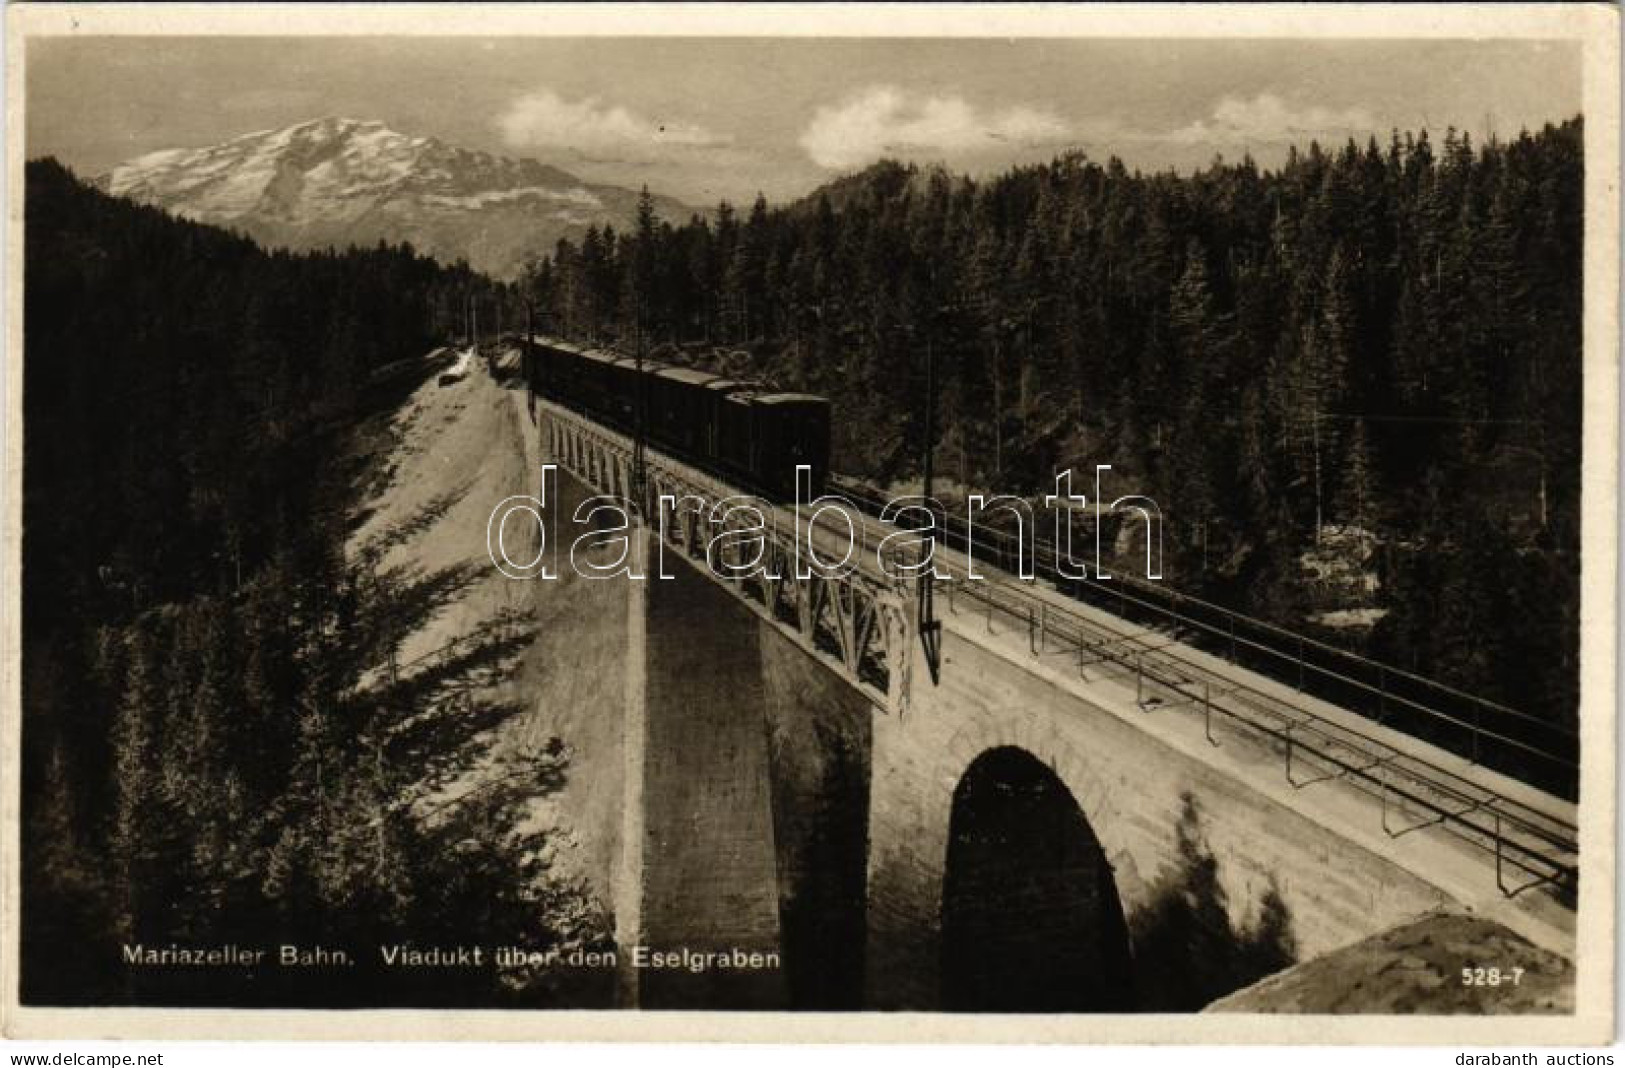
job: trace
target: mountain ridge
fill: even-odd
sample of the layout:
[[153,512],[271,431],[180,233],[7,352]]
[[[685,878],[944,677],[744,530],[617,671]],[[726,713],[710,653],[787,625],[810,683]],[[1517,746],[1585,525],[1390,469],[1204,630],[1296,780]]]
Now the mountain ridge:
[[[179,216],[236,230],[264,244],[300,250],[333,246],[409,242],[420,251],[448,261],[465,258],[472,267],[501,278],[514,278],[531,259],[550,251],[561,237],[578,242],[589,227],[611,225],[622,231],[634,223],[639,192],[622,187],[588,182],[536,159],[508,157],[454,146],[433,137],[404,134],[377,120],[330,116],[274,129],[255,131],[209,146],[159,150],[125,161],[92,181],[105,192],[169,210]],[[655,195],[656,214],[676,222],[699,210],[672,198]]]

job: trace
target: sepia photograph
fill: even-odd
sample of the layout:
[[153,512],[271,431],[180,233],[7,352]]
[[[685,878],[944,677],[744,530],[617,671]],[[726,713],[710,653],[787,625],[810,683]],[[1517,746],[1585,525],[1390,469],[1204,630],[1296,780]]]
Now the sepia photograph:
[[1619,11],[1596,5],[1431,6],[1404,13],[1354,5],[1029,6],[563,5],[20,5],[8,11],[6,498],[4,1003],[7,1035],[459,1037],[963,1041],[1604,1043],[1614,1040]]

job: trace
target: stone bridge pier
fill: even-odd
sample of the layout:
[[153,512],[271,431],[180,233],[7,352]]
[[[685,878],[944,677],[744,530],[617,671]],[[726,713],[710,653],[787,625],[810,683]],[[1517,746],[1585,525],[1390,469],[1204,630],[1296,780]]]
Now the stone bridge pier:
[[[903,713],[885,712],[685,560],[672,580],[628,584],[642,597],[642,711],[628,703],[625,842],[632,843],[617,896],[621,944],[666,951],[776,953],[778,966],[755,970],[628,969],[627,1001],[646,1008],[762,1008],[1118,1012],[1139,1009],[1191,961],[1156,956],[1136,939],[1191,939],[1222,951],[1225,938],[1259,927],[1270,899],[1299,960],[1336,948],[1450,901],[1449,894],[1259,788],[1282,774],[1268,754],[1242,754],[1244,775],[1215,764],[1198,725],[1194,740],[1156,736],[1122,710],[1109,683],[1060,685],[1005,654],[983,617],[947,616],[939,685],[917,664],[914,695]],[[1204,877],[1194,856],[1211,858],[1213,897],[1196,916],[1230,926],[1197,936],[1156,930],[1159,912]]]

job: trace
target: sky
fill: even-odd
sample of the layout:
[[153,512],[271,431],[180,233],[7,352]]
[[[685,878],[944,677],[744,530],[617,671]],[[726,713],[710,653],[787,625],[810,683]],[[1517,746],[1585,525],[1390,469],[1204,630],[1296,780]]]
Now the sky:
[[1185,171],[1250,152],[1265,167],[1280,163],[1288,145],[1387,137],[1392,128],[1510,136],[1581,112],[1579,49],[1558,41],[1337,41],[1317,40],[901,39],[262,37],[114,38],[33,39],[27,56],[26,151],[30,157],[53,155],[87,177],[148,151],[200,146],[328,115],[380,120],[401,132],[557,166],[588,180],[650,189],[700,205],[798,197],[825,181],[887,156],[983,175],[1079,148],[1098,160],[1117,154],[1132,169]]

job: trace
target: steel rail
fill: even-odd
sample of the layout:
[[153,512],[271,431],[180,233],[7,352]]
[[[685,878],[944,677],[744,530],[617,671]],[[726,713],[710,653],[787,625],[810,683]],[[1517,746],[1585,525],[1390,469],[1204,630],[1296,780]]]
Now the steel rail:
[[[1061,605],[1053,605],[1007,580],[968,580],[961,575],[944,583],[951,607],[960,590],[1030,628],[1043,627],[1043,632],[1059,632],[1055,619],[1092,630],[1112,647],[1125,647],[1141,657],[1147,653],[1165,653],[1165,658],[1187,670],[1220,683],[1220,696],[1239,694],[1256,707],[1264,707],[1279,718],[1286,709],[1285,719],[1298,716],[1297,723],[1314,722],[1324,732],[1337,732],[1368,746],[1381,746],[1389,751],[1387,761],[1402,761],[1422,767],[1432,780],[1448,779],[1459,785],[1453,790],[1466,798],[1466,790],[1478,790],[1497,797],[1500,805],[1512,807],[1535,821],[1550,821],[1558,830],[1549,835],[1553,845],[1570,844],[1571,826],[1515,799],[1495,792],[1455,772],[1364,734],[1260,689],[1165,650],[1179,648],[1175,640],[1152,645],[1149,632],[1122,632]],[[938,561],[952,574],[955,566]],[[1105,658],[1121,659],[1106,651]]]
[[[961,593],[994,610],[1029,630],[1029,647],[1040,653],[1049,634],[1066,637],[1068,623],[1081,662],[1085,651],[1181,696],[1184,704],[1202,703],[1207,741],[1218,746],[1211,729],[1215,712],[1278,744],[1283,752],[1287,779],[1296,789],[1329,779],[1342,779],[1381,802],[1383,828],[1392,838],[1435,824],[1495,858],[1498,887],[1510,897],[1538,885],[1551,885],[1562,898],[1571,899],[1577,880],[1577,828],[1571,823],[1425,759],[1177,654],[1178,642],[1152,645],[1149,633],[1122,632],[1064,606],[1051,604],[1006,581],[968,581],[947,564],[950,578],[942,582],[952,612]],[[1321,762],[1330,772],[1304,783],[1291,778],[1294,753]],[[1389,808],[1395,802],[1425,814],[1421,821],[1395,831],[1389,824]],[[1522,872],[1532,880],[1509,888],[1503,874],[1507,866]],[[1199,695],[1186,687],[1199,683],[1204,687]]]
[[[1335,657],[1352,661],[1453,697],[1577,738],[1577,730],[1547,721],[1522,710],[1467,692],[1392,664],[1374,660],[1335,645],[1171,588],[1143,580],[1132,574],[1132,565],[1123,557],[1113,552],[1108,561],[1118,572],[1112,580],[1210,611],[1222,618],[1237,621],[1255,629],[1266,631]],[[881,503],[871,487],[845,476],[830,474],[831,485],[837,484],[876,507]],[[983,524],[972,524],[977,531],[984,531],[1008,545],[1015,539],[1005,531]],[[1042,551],[1052,564],[1057,558],[1053,543],[1034,537],[1033,542],[1037,554]],[[945,511],[942,516],[946,524],[966,527],[965,520]],[[1181,616],[1192,625],[1212,627],[1204,622]],[[1173,610],[1148,604],[1153,610],[1168,612]]]
[[[1235,649],[1244,648],[1296,667],[1300,680],[1296,688],[1303,690],[1303,672],[1377,698],[1384,713],[1391,706],[1412,711],[1428,721],[1469,732],[1473,760],[1477,762],[1485,741],[1494,742],[1543,762],[1568,784],[1578,777],[1577,759],[1485,725],[1481,717],[1471,720],[1425,704],[1404,695],[1302,658],[1209,622],[1187,616],[1167,606],[1153,603],[1127,592],[1121,584],[1112,591],[1097,579],[1088,578],[1081,581],[1107,600],[1135,606],[1175,624],[1190,627],[1231,645],[1233,659]],[[948,544],[985,544],[1004,558],[1017,539],[1002,531],[983,525],[970,526],[955,516],[944,516]],[[1568,740],[1575,738],[1572,731],[1529,714],[1467,695],[1460,695],[1476,710],[1482,708]],[[1268,624],[1213,606],[1231,622],[1255,623],[1300,642],[1337,652],[1344,658],[1386,673],[1397,670]],[[842,492],[877,518],[883,503],[867,489],[842,478]],[[1035,540],[1034,562],[1050,564],[1050,576],[1066,583],[1079,581],[1054,574],[1055,552],[1049,543]],[[1174,590],[1158,591],[1175,599],[1190,599]],[[1436,685],[1440,692],[1456,695],[1460,692]],[[1348,710],[1368,718],[1375,718],[1358,708]]]
[[[1494,857],[1498,889],[1509,898],[1540,886],[1551,887],[1562,901],[1572,905],[1577,887],[1577,829],[1571,821],[1546,813],[1444,767],[1180,655],[1178,640],[1154,644],[1150,627],[1137,634],[1120,631],[1067,606],[1053,604],[1005,581],[969,581],[951,578],[943,583],[952,613],[960,594],[987,605],[990,618],[997,611],[1029,629],[1029,646],[1041,653],[1049,635],[1071,636],[1081,665],[1086,651],[1136,677],[1180,695],[1184,707],[1202,702],[1205,737],[1216,746],[1211,720],[1215,713],[1254,735],[1272,740],[1282,751],[1287,781],[1296,788],[1339,778],[1381,802],[1383,831],[1393,838],[1434,825]],[[830,476],[839,493],[877,521],[879,500],[848,480]],[[1119,585],[1115,597],[1209,633],[1218,633],[1212,625],[1130,596]],[[1380,669],[1386,666],[1213,606],[1230,619],[1239,619]],[[1326,774],[1303,782],[1292,778],[1294,755],[1320,762]],[[1389,824],[1390,802],[1426,814],[1419,822],[1394,830]],[[1470,724],[1392,693],[1383,695],[1462,728]],[[1418,681],[1481,706],[1528,716],[1415,676]],[[1299,659],[1299,666],[1373,692],[1382,692]],[[1286,654],[1226,632],[1228,639],[1280,658]],[[709,464],[675,453],[671,458],[709,472]],[[1504,875],[1509,866],[1529,879],[1509,886]],[[982,526],[987,534],[1008,539],[1004,532]],[[712,473],[732,484],[738,477]],[[973,527],[963,537],[975,538]]]
[[[1081,650],[1088,649],[1127,672],[1180,695],[1189,703],[1202,701],[1208,740],[1215,745],[1210,718],[1215,713],[1277,743],[1283,752],[1288,781],[1298,788],[1331,779],[1342,779],[1382,802],[1384,830],[1394,838],[1426,825],[1438,825],[1496,858],[1498,867],[1509,865],[1564,895],[1572,893],[1576,881],[1577,831],[1573,824],[1540,811],[1416,756],[1164,651],[1169,647],[1134,648],[1135,638],[1074,615],[1063,607],[1042,604],[1049,613],[1062,613],[1062,621],[1045,620],[1045,633],[1065,637],[1064,621],[1093,631],[1103,640],[1092,642],[1078,629],[1071,636]],[[961,592],[1022,626],[1034,626],[1036,604],[1023,604],[1030,597],[999,583],[964,582]],[[1295,751],[1332,769],[1328,775],[1302,783],[1291,779],[1291,764]],[[1387,826],[1389,807],[1394,800],[1427,814],[1423,822],[1396,832]],[[1206,684],[1200,694],[1186,688],[1197,683]],[[1479,812],[1490,814],[1490,822],[1472,818]]]

